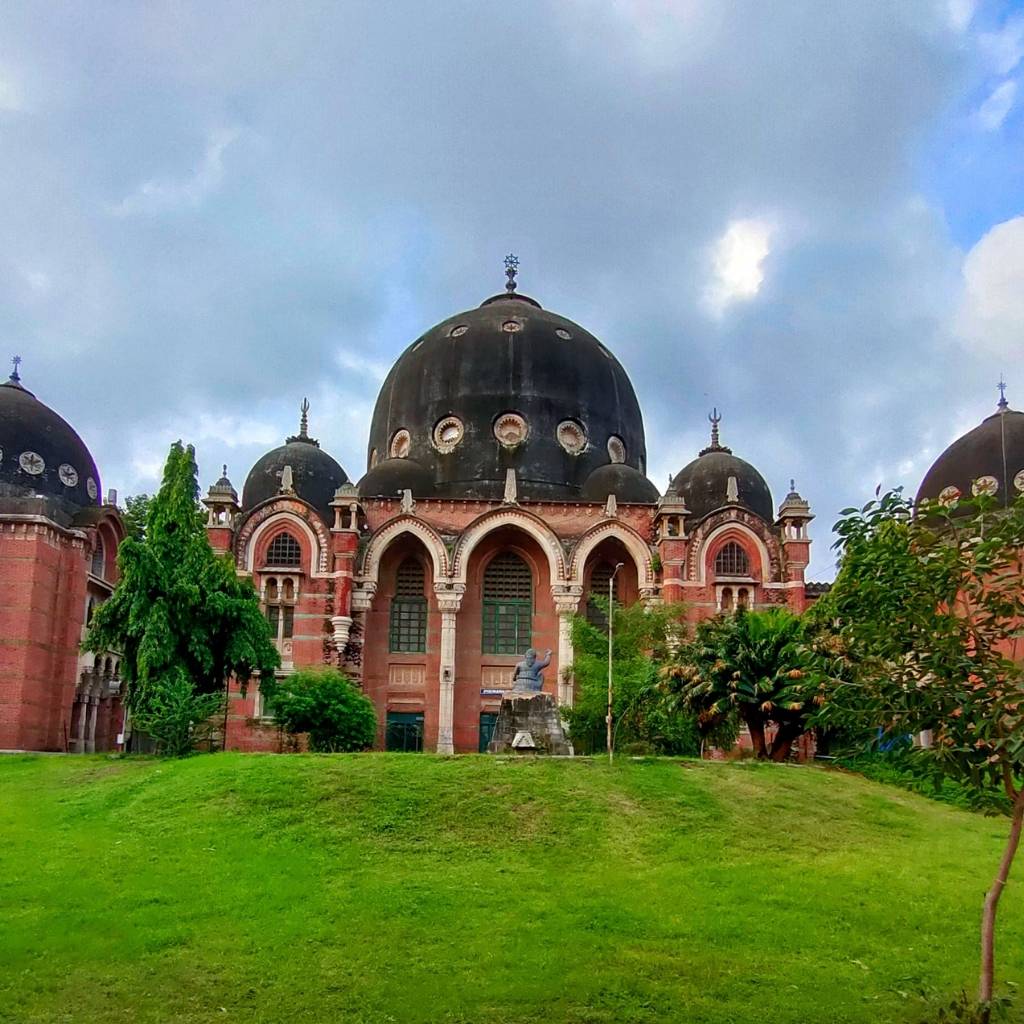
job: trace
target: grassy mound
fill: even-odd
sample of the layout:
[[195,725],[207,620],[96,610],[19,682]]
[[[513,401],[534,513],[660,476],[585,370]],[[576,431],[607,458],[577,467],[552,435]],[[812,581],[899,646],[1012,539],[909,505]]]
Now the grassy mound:
[[[258,756],[223,754],[175,762],[95,757],[0,757],[0,1020],[32,1022],[291,1022],[748,1022],[915,1022],[926,1012],[919,993],[946,998],[975,979],[977,915],[1006,831],[1004,820],[986,819],[856,777],[812,768],[695,762],[509,761],[483,757],[448,759],[412,755]],[[1002,979],[1024,983],[1024,898],[1012,884],[1004,899],[998,945]]]

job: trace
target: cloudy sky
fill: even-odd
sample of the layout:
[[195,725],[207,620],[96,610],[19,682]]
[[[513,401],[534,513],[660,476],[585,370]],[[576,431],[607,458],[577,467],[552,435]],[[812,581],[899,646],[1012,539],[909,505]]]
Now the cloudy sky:
[[888,485],[915,487],[941,448],[994,409],[1001,372],[1016,408],[1024,403],[1024,4],[962,0],[734,0],[475,0],[87,3],[5,3],[0,57],[0,339],[24,358],[23,381],[74,424],[94,452],[105,484],[125,494],[153,490],[169,443],[179,437],[196,444],[204,488],[226,463],[239,490],[252,461],[296,429],[300,399],[310,396],[312,431],[356,479],[364,472],[369,415],[380,382],[399,351],[430,325],[502,288],[505,252],[521,256],[521,289],[601,336],[630,371],[646,418],[650,476],[660,486],[705,443],[709,407],[721,409],[723,441],[762,470],[780,501],[792,476],[817,513],[813,578],[831,578],[830,527],[838,509]]

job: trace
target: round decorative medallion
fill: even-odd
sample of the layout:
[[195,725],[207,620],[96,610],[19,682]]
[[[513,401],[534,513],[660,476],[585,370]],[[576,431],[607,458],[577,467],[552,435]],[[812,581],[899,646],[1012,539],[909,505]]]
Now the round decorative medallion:
[[59,478],[64,485],[68,487],[75,487],[78,482],[78,475],[76,470],[70,465],[65,463],[60,465],[58,471]]
[[[1020,470],[1015,476],[1013,481],[1015,489],[1019,492],[1024,493],[1024,470]],[[2,460],[2,452],[0,452],[0,460]]]
[[621,438],[613,434],[609,439],[607,445],[608,453],[612,463],[621,464],[625,462],[626,458],[626,450],[625,445]]
[[951,485],[944,488],[938,495],[938,502],[945,507],[949,507],[957,503],[961,495],[960,491],[956,486]]
[[92,500],[96,500],[98,495],[98,490],[96,482],[90,476],[86,481],[87,493]]
[[516,320],[509,320],[504,322],[502,326],[503,331],[510,333],[515,333],[522,330],[522,323]]
[[570,332],[562,328],[557,328],[555,331],[556,336],[564,340],[570,340],[572,336]]
[[468,331],[468,326],[463,324],[455,326],[450,330],[449,335],[451,337],[459,337],[465,335]]
[[31,451],[25,451],[19,455],[19,465],[23,471],[32,475],[40,475],[45,469],[45,462],[42,457],[35,452]]
[[565,420],[558,425],[556,435],[560,445],[567,452],[574,455],[578,454],[585,450],[587,442],[586,432],[582,425],[573,420]]
[[989,496],[996,494],[998,487],[998,480],[993,476],[988,475],[977,478],[972,485],[972,493],[976,496],[984,495]]
[[408,430],[402,429],[395,433],[392,439],[390,447],[390,456],[393,458],[404,458],[408,457],[411,446],[411,436]]
[[433,436],[434,445],[441,453],[448,453],[454,450],[464,436],[464,428],[460,419],[454,416],[449,416],[438,422],[434,429]]
[[526,420],[517,413],[507,413],[498,417],[494,424],[493,430],[496,438],[501,444],[507,447],[514,447],[524,441],[528,434],[528,426]]

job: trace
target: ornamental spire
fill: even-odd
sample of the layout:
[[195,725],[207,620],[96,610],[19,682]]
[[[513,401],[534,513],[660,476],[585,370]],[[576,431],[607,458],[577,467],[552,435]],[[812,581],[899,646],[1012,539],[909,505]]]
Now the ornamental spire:
[[300,407],[300,425],[299,436],[304,438],[308,436],[308,416],[309,406],[308,399],[304,397]]
[[1007,385],[1001,373],[1000,379],[997,385],[1000,392],[1000,398],[997,407],[1000,411],[1004,411],[1009,408],[1005,395]]
[[711,433],[710,444],[699,452],[700,456],[713,452],[720,452],[731,454],[731,449],[720,444],[719,425],[721,421],[721,416],[718,411],[716,406],[708,416],[708,419],[711,424]]
[[19,368],[23,358],[19,355],[14,355],[12,358],[12,370],[8,379],[14,383],[20,383],[20,379]]
[[519,260],[515,254],[509,253],[505,258],[504,263],[507,280],[506,285],[506,290],[509,295],[514,294],[517,286],[516,277]]

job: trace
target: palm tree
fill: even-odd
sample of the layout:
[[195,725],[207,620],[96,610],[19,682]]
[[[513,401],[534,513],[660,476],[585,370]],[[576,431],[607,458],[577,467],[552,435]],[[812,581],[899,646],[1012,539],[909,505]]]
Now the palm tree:
[[[696,715],[702,734],[710,734],[736,715],[748,728],[757,758],[785,762],[796,739],[808,729],[808,718],[823,698],[810,670],[810,657],[804,643],[805,626],[802,619],[785,608],[774,608],[761,611],[742,611],[699,623],[691,640],[680,647],[675,659],[662,669],[662,687],[673,707]],[[766,741],[766,726],[773,722],[778,728],[770,744]]]

